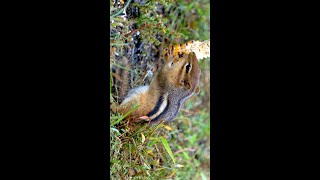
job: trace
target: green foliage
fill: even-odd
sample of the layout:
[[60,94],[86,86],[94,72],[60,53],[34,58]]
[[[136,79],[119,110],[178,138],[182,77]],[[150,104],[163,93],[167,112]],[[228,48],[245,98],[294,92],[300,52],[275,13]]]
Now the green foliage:
[[140,107],[138,106],[134,106],[133,108],[124,115],[120,117],[116,118],[116,121],[112,121],[113,119],[112,117],[111,119],[111,126],[113,126],[119,123],[120,122],[131,113]]
[[170,156],[174,163],[175,163],[175,161],[174,156],[168,143],[166,139],[162,137],[160,137],[162,143]]

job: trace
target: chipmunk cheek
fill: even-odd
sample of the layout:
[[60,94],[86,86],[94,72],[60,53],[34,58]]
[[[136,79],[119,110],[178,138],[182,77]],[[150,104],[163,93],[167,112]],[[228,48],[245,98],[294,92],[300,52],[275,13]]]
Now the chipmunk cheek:
[[181,80],[180,83],[180,85],[184,87],[185,89],[190,90],[191,89],[191,85],[189,81],[187,80]]
[[192,89],[191,88],[191,84],[187,82],[185,85],[185,88],[188,90]]

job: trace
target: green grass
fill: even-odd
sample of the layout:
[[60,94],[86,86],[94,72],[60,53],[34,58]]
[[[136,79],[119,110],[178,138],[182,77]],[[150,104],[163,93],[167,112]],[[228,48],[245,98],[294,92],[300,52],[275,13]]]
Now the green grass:
[[[201,81],[200,85],[201,89],[200,94],[194,96],[187,100],[183,108],[173,122],[167,125],[161,124],[154,126],[141,126],[135,131],[131,132],[123,119],[127,115],[115,114],[111,114],[110,139],[110,169],[111,179],[210,179],[210,115],[209,111],[210,105],[210,58],[200,60],[200,65],[202,72]],[[116,14],[126,5],[127,1],[120,7],[113,7],[111,2],[111,16],[110,30],[121,33],[110,36],[112,49],[121,56],[125,56],[129,59],[132,54],[126,54],[126,49],[132,48],[131,36],[126,37],[122,35],[131,32],[130,25],[136,23],[138,28],[145,24],[155,24],[162,23],[158,26],[152,26],[140,30],[141,37],[143,42],[154,44],[156,48],[160,49],[171,44],[183,43],[190,40],[205,40],[210,38],[210,17],[209,0],[201,0],[196,2],[180,0],[175,1],[169,0],[161,0],[160,3],[164,5],[167,13],[163,16],[155,16],[150,17],[150,13],[156,14],[155,9],[155,1],[148,1],[143,5],[139,5],[135,3],[131,3],[127,8],[132,8],[136,6],[140,8],[140,16],[133,19],[124,20]],[[110,64],[111,68],[114,66],[130,71],[133,75],[138,75],[143,70],[132,68],[129,69],[124,67],[116,56],[110,56]],[[159,33],[163,38],[170,40],[165,44],[158,41],[154,36]],[[113,84],[111,77],[110,86],[110,100],[114,101],[115,92],[111,92]]]

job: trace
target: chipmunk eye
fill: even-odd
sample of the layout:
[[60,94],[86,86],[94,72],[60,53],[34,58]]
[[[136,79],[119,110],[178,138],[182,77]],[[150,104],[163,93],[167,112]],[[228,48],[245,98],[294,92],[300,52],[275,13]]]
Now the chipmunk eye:
[[186,73],[188,73],[189,72],[191,68],[191,64],[189,63],[187,63],[186,66]]

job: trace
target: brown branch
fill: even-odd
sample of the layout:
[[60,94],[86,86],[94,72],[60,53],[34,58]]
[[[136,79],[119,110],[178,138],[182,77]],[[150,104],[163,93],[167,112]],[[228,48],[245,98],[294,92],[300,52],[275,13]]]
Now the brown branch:
[[147,25],[145,24],[140,27],[140,28],[132,30],[132,31],[126,34],[123,35],[126,37],[133,34],[134,33],[140,30],[145,28],[149,28],[153,26],[158,26],[162,23],[158,23],[154,25],[153,24]]
[[122,78],[117,74],[112,72],[112,76],[114,77],[121,82],[122,82]]
[[193,152],[197,150],[196,148],[192,149],[193,148],[184,148],[186,149],[182,149],[175,152],[174,154],[180,153],[186,151],[188,151]]

